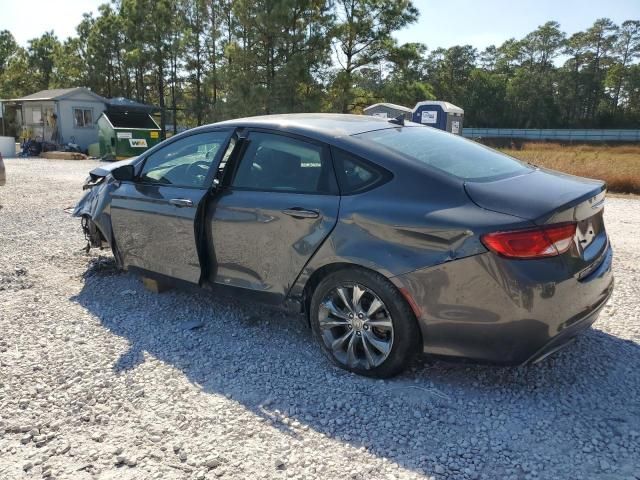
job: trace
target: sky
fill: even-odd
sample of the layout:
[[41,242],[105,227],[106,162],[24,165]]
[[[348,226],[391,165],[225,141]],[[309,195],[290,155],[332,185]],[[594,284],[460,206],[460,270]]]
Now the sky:
[[593,24],[596,19],[606,17],[619,24],[626,20],[640,20],[640,0],[449,0],[414,0],[414,4],[420,11],[420,18],[418,22],[395,34],[400,43],[416,41],[426,44],[429,50],[441,47],[447,48],[456,45],[470,44],[479,50],[493,44],[498,46],[510,38],[520,39],[541,25],[551,20],[559,22],[563,31],[570,35],[578,31],[584,30]]
[[[640,20],[640,0],[435,0],[413,0],[420,11],[420,21],[394,35],[401,43],[418,41],[426,44],[430,50],[440,47],[469,44],[480,50],[491,44],[498,45],[512,37],[521,38],[548,20],[558,21],[564,31],[569,34],[588,28],[597,18],[608,17],[618,24],[627,19]],[[0,0],[0,30],[8,29],[22,46],[26,46],[28,40],[52,29],[61,40],[75,34],[75,28],[80,21],[84,12],[96,12],[98,6],[106,0]]]

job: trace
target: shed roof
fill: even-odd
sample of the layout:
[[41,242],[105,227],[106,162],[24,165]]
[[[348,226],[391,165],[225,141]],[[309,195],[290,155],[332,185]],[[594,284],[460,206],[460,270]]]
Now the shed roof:
[[391,103],[377,103],[372,105],[371,105],[363,109],[364,113],[376,107],[385,107],[409,113],[413,110],[407,107]]
[[99,101],[106,102],[104,98],[85,87],[76,87],[72,88],[43,90],[20,98],[11,99],[11,101],[36,101],[55,100],[59,100],[73,96],[79,93],[82,93],[90,95],[94,97]]
[[412,111],[415,113],[420,106],[429,105],[437,105],[441,107],[443,111],[449,113],[453,113],[464,114],[464,110],[457,106],[445,101],[434,101],[428,100],[430,101],[422,101],[417,103]]

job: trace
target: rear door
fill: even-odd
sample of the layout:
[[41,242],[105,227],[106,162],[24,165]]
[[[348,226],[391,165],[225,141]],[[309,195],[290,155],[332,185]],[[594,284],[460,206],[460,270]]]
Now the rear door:
[[198,133],[177,139],[148,155],[145,159],[135,181],[121,183],[112,195],[111,214],[112,227],[118,250],[125,265],[153,272],[198,284],[201,276],[201,258],[203,254],[198,248],[196,221],[212,184],[212,178],[230,134],[228,129]]
[[271,132],[251,130],[240,148],[242,153],[230,170],[207,215],[208,234],[213,253],[212,279],[215,283],[254,290],[269,294],[270,300],[279,301],[283,299],[305,265],[336,224],[340,199],[328,146],[310,140]]

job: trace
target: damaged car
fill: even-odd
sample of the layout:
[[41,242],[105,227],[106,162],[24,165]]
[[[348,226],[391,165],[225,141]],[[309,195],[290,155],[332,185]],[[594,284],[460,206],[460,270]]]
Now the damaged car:
[[86,193],[75,209],[92,247],[110,247],[119,266],[162,281],[180,281],[282,305],[304,314],[323,352],[338,366],[362,375],[388,377],[401,372],[418,352],[499,364],[524,364],[538,361],[566,345],[594,322],[613,290],[612,253],[603,220],[606,189],[604,183],[537,168],[463,138],[433,128],[396,119],[330,114],[289,114],[238,119],[196,128],[168,139],[138,157],[93,169],[85,186]]

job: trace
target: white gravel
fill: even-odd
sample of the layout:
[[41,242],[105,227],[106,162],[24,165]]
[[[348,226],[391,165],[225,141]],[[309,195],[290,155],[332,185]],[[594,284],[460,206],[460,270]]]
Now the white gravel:
[[578,342],[540,364],[521,368],[497,368],[421,360],[413,369],[395,380],[382,382],[357,377],[331,367],[300,323],[276,310],[237,303],[202,292],[172,291],[158,295],[146,291],[136,276],[112,272],[109,253],[86,255],[79,222],[63,211],[80,197],[82,180],[95,161],[6,160],[8,184],[0,189],[0,356],[0,479],[45,478],[74,479],[169,479],[260,478],[385,479],[389,478],[484,479],[640,479],[640,200],[609,197],[605,217],[615,250],[616,292],[597,323]]

